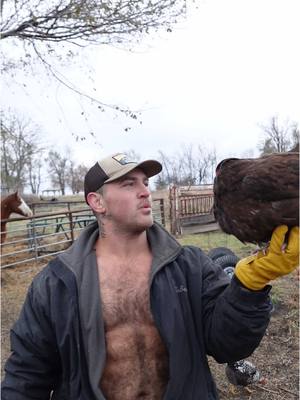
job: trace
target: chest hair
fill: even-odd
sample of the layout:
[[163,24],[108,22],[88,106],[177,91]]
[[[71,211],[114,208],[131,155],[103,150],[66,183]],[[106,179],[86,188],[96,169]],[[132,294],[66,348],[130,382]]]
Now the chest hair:
[[100,264],[99,268],[100,284],[100,289],[103,315],[106,329],[112,329],[121,324],[153,324],[150,308],[150,295],[149,291],[150,265],[151,261],[148,259],[139,261],[143,264],[135,262],[120,263],[113,265],[108,265],[104,263]]

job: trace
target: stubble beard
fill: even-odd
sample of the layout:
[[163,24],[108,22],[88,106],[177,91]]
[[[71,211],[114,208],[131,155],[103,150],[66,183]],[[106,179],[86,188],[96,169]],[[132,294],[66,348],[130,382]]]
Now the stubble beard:
[[[102,239],[108,236],[108,232],[111,230],[119,234],[121,233],[128,234],[138,235],[144,232],[144,231],[152,226],[154,222],[152,212],[148,217],[148,221],[141,222],[141,221],[132,222],[130,219],[127,223],[119,223],[115,222],[112,216],[108,213],[103,217],[98,219],[99,229],[99,235]],[[106,225],[112,222],[110,229]]]

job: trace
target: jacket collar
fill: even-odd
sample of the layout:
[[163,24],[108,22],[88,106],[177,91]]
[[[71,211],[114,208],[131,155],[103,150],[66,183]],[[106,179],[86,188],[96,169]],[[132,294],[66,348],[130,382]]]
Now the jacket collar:
[[151,228],[147,229],[147,236],[153,256],[151,276],[151,282],[155,273],[162,267],[176,258],[182,248],[178,241],[166,231],[163,227],[156,223],[154,223]]
[[[161,226],[155,222],[147,231],[147,238],[153,255],[152,270],[152,275],[154,275],[161,267],[170,262],[175,258],[181,250],[182,246]],[[58,256],[75,274],[76,276],[81,275],[81,270],[85,264],[86,259],[90,258],[91,253],[94,253],[94,246],[99,234],[99,229],[97,221],[85,228],[73,245],[63,253]]]

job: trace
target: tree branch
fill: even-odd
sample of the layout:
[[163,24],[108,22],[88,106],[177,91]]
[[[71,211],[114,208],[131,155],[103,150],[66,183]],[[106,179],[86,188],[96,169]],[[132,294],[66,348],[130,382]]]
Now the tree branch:
[[[80,39],[85,41],[102,42],[101,35],[111,35],[118,34],[127,35],[147,33],[149,28],[156,28],[176,22],[176,18],[184,13],[185,7],[185,0],[159,0],[152,2],[145,0],[134,1],[130,0],[124,1],[117,3],[94,2],[93,0],[69,0],[66,2],[60,1],[57,5],[53,4],[51,9],[41,10],[37,7],[43,8],[44,4],[40,2],[33,8],[32,0],[28,0],[22,4],[20,13],[13,16],[13,13],[4,20],[0,35],[1,40],[10,37],[16,37],[22,39],[30,39],[46,41],[60,41],[70,39]],[[15,20],[15,26],[10,29],[3,29],[8,27]],[[23,13],[23,22],[21,15]]]

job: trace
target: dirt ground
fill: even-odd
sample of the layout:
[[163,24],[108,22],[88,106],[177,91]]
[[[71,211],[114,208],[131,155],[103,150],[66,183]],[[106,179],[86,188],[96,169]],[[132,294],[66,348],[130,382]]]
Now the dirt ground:
[[[243,388],[235,388],[237,393],[233,393],[225,375],[225,366],[217,364],[213,359],[209,360],[217,385],[221,400],[237,399],[242,400],[297,400],[299,396],[299,308],[298,288],[300,283],[295,273],[274,283],[272,297],[275,307],[267,332],[260,346],[249,359],[258,369],[261,377],[259,383],[249,386],[247,390]],[[3,270],[1,280],[2,285],[1,302],[2,313],[1,317],[2,349],[1,353],[2,371],[4,362],[9,354],[9,330],[17,316],[29,285],[33,277],[42,267],[25,265],[14,269]]]

